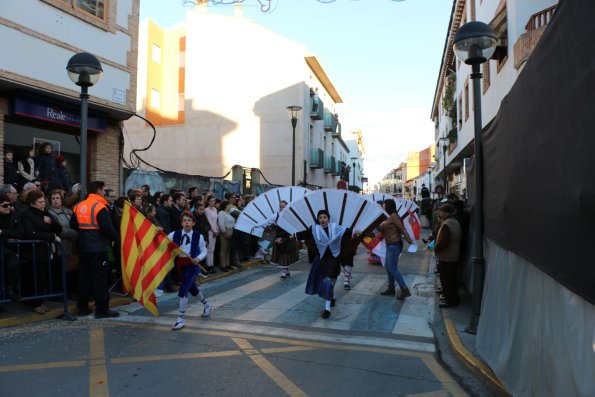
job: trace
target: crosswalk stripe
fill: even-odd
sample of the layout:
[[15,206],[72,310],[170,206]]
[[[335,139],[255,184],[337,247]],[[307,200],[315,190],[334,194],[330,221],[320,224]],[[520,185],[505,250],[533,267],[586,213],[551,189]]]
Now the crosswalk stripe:
[[336,306],[331,311],[331,321],[319,317],[310,325],[314,327],[329,329],[346,330],[351,330],[363,311],[369,308],[370,303],[369,296],[374,294],[380,284],[380,287],[384,281],[382,276],[372,274],[364,276],[362,280],[355,284],[349,292],[341,293],[337,285],[335,290]]
[[[254,292],[268,287],[278,282],[279,282],[279,276],[275,271],[274,275],[267,276],[255,281],[249,283],[240,287],[235,288],[213,296],[207,296],[209,303],[215,307],[215,308],[223,306],[233,301],[241,298]],[[194,304],[186,310],[186,315],[200,315],[203,310],[203,306],[199,304]],[[175,310],[170,312],[170,314],[174,314],[178,312]]]
[[[305,293],[305,282],[285,293],[260,305],[253,309],[235,318],[241,320],[266,321],[272,321],[280,315],[308,297]],[[305,272],[292,272],[292,277],[294,277]]]

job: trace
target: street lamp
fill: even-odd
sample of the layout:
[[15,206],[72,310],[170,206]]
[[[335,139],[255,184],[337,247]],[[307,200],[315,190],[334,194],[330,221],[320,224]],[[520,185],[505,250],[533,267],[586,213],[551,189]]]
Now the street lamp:
[[87,132],[88,110],[88,89],[99,81],[102,75],[103,71],[100,63],[94,55],[84,52],[76,54],[69,60],[66,68],[69,78],[77,85],[81,87],[81,100],[80,143],[81,147],[80,162],[80,185],[81,189],[79,198],[82,202],[86,197],[87,181]]
[[448,146],[447,142],[449,142],[449,138],[445,137],[441,137],[443,138],[439,138],[439,142],[442,142],[443,154],[443,171],[444,191],[446,193],[448,193],[448,184],[446,170],[446,153]]
[[353,175],[353,186],[355,189],[355,182],[356,178],[355,171],[357,157],[353,157],[351,158],[353,167],[352,169]]
[[477,327],[481,310],[481,303],[485,273],[485,262],[483,252],[483,211],[482,207],[483,193],[483,168],[482,135],[481,102],[480,80],[482,76],[480,69],[480,64],[485,63],[493,55],[497,42],[497,37],[489,25],[478,21],[474,21],[461,26],[454,39],[453,49],[458,59],[464,63],[472,66],[472,72],[470,76],[473,81],[474,115],[475,186],[474,223],[474,244],[473,255],[471,259],[474,271],[473,280],[472,308],[473,314],[465,332],[477,334]]
[[285,109],[287,109],[288,115],[291,121],[292,126],[293,130],[292,141],[292,186],[295,186],[295,132],[297,124],[297,121],[301,115],[302,107],[298,106],[289,106]]

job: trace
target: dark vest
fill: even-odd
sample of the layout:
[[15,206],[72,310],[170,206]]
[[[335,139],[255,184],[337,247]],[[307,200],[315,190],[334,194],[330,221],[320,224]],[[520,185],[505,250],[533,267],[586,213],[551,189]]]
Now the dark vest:
[[[191,258],[195,258],[199,255],[200,251],[199,245],[201,234],[198,232],[194,231],[192,236],[190,254]],[[182,244],[183,228],[175,231],[173,236],[173,240],[179,247]]]

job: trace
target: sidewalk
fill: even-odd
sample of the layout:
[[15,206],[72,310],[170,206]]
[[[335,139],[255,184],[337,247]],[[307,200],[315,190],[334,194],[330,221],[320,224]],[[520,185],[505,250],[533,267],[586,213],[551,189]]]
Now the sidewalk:
[[[484,380],[495,393],[502,396],[508,396],[510,395],[487,364],[476,353],[475,347],[476,343],[476,335],[465,332],[466,327],[468,326],[472,315],[472,306],[471,295],[468,291],[459,289],[460,303],[458,307],[444,308],[440,308],[444,329],[449,346],[457,359],[475,376]],[[432,253],[430,261],[430,268],[432,272],[435,268],[435,257]],[[436,287],[440,286],[438,276],[436,279]],[[439,298],[437,295],[436,300],[436,306],[438,308]]]
[[[64,313],[63,301],[48,300],[43,303],[51,310],[41,315],[34,312],[25,304],[18,302],[13,302],[1,305],[6,310],[0,313],[0,329],[4,328],[56,319]],[[257,259],[251,259],[242,262],[240,268],[226,273],[220,272],[210,276],[205,279],[200,279],[200,283],[207,283],[221,278],[261,264],[261,260]],[[129,296],[122,296],[122,294],[112,293],[110,300],[110,307],[114,308],[120,306],[129,305],[135,301]],[[68,300],[68,311],[76,317],[77,314],[76,301]],[[95,306],[91,303],[90,307],[93,311]]]

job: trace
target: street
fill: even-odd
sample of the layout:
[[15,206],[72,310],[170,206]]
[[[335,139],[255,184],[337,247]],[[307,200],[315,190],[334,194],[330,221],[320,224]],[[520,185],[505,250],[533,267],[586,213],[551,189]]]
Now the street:
[[329,320],[319,317],[324,305],[319,297],[304,295],[308,264],[304,259],[293,265],[291,279],[281,282],[277,267],[268,263],[201,286],[214,308],[209,319],[201,318],[202,304],[191,299],[185,328],[175,332],[170,330],[177,314],[177,296],[171,292],[158,300],[161,317],[154,318],[137,304],[120,307],[121,317],[111,322],[84,317],[73,323],[52,321],[39,325],[3,330],[1,336],[2,362],[12,364],[0,366],[1,396],[46,396],[120,396],[141,394],[148,396],[187,393],[209,396],[219,395],[266,396],[390,396],[399,395],[458,396],[467,394],[438,363],[430,322],[433,309],[433,278],[428,275],[428,253],[403,254],[400,264],[413,295],[404,303],[377,294],[386,284],[384,271],[380,266],[367,264],[365,251],[361,247],[355,265],[351,291],[344,291],[341,276],[335,288],[337,303]]

